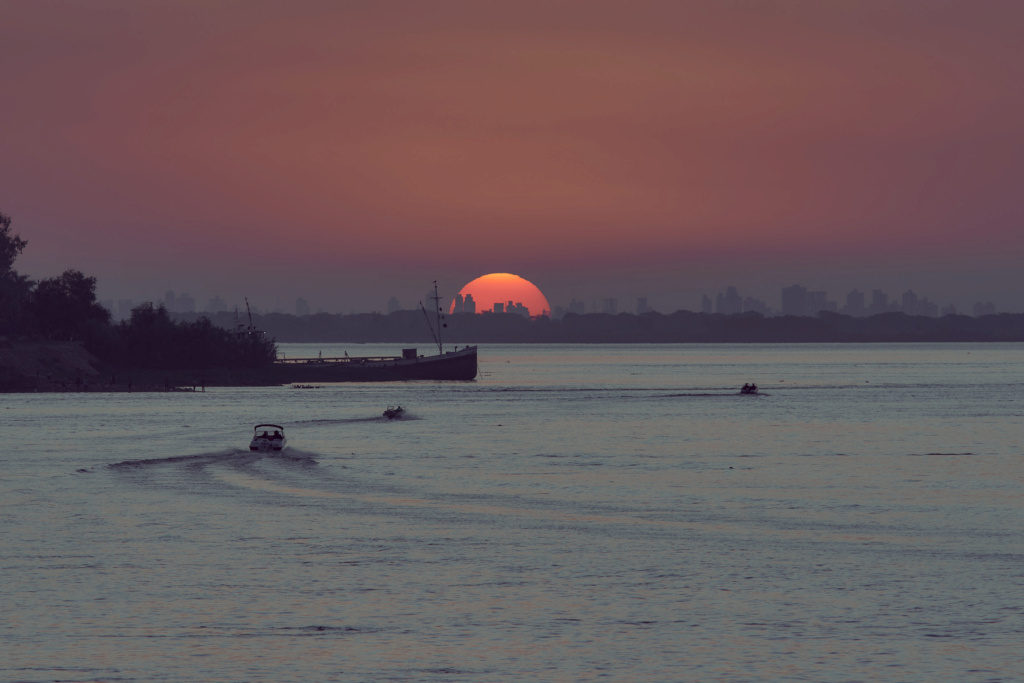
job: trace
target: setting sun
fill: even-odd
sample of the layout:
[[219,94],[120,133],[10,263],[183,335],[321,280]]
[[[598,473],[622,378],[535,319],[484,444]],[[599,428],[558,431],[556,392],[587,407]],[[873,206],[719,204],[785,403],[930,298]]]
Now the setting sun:
[[[539,288],[524,278],[508,273],[492,273],[475,279],[462,288],[450,307],[450,312],[474,312],[481,313],[488,311],[515,312],[516,303],[526,307],[529,316],[549,315],[551,310],[550,304]],[[466,306],[471,300],[475,308]]]

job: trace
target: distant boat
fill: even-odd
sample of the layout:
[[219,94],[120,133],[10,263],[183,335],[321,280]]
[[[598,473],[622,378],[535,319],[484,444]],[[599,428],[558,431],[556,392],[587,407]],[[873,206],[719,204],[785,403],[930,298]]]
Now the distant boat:
[[236,338],[241,339],[247,338],[262,339],[264,336],[264,332],[255,328],[253,324],[251,311],[247,297],[245,297],[245,301],[249,325],[245,325],[240,321],[238,308],[235,309],[235,323],[234,334]]
[[[285,436],[283,427],[272,424],[260,424],[255,426],[254,431],[254,435],[249,445],[250,451],[269,452],[283,450],[287,444],[287,439]],[[271,434],[270,429],[275,431]]]
[[754,384],[745,384],[741,387],[740,392],[741,395],[759,395],[758,387]]
[[405,410],[401,406],[397,405],[389,405],[385,411],[383,412],[383,416],[390,420],[395,419],[400,417],[404,414]]
[[311,382],[390,381],[415,380],[474,380],[478,374],[477,346],[467,346],[462,349],[444,352],[441,340],[441,329],[447,326],[443,322],[435,280],[434,285],[434,303],[437,329],[436,333],[425,308],[421,306],[438,349],[438,354],[430,356],[418,355],[416,347],[403,349],[401,356],[291,358],[277,360],[272,370],[273,377],[283,383]]

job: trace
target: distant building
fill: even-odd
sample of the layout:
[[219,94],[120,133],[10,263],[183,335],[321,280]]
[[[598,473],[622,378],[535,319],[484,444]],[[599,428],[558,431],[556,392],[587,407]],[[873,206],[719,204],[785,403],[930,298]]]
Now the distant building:
[[453,313],[461,313],[465,312],[465,301],[463,295],[460,293],[455,296],[453,304]]
[[636,301],[636,314],[639,315],[649,312],[653,309],[648,305],[648,301],[646,297],[638,297]]
[[813,316],[822,311],[827,311],[831,309],[827,300],[827,291],[806,291],[804,308],[805,310],[805,315]]
[[849,316],[860,317],[866,315],[865,298],[865,294],[854,288],[847,294],[846,301],[846,305],[842,312]]
[[506,312],[516,314],[528,318],[530,317],[530,310],[521,302],[516,302],[508,301],[506,305]]
[[806,315],[807,291],[805,287],[798,285],[794,285],[790,287],[783,288],[781,297],[782,303],[782,315],[802,316]]
[[889,311],[889,299],[887,294],[881,290],[875,289],[872,294],[872,299],[868,309],[869,315],[875,315]]
[[701,312],[705,314],[709,314],[713,313],[713,307],[712,300],[706,295],[702,295],[701,304]]
[[222,299],[218,294],[208,301],[206,307],[206,311],[212,313],[216,313],[229,310],[226,301]]
[[604,298],[602,304],[602,313],[613,315],[617,314],[617,298]]
[[196,303],[194,298],[187,294],[183,293],[177,297],[175,303],[177,307],[177,312],[188,313],[194,313],[196,309]]
[[916,294],[911,290],[909,290],[902,295],[902,312],[908,315],[917,315],[918,302]]
[[955,305],[951,304],[942,308],[941,313],[942,316],[957,315],[957,310]]
[[464,301],[463,312],[471,314],[475,314],[477,309],[476,308],[476,303],[472,295],[473,294],[466,294]]
[[729,286],[726,292],[718,294],[716,300],[716,310],[718,314],[730,315],[742,313],[742,299],[737,290],[734,286]]
[[931,302],[925,297],[919,299],[912,290],[909,290],[902,295],[902,310],[906,315],[936,317],[938,316],[938,305]]
[[980,317],[990,315],[995,315],[996,311],[995,304],[990,301],[988,302],[976,302],[973,307],[973,317]]
[[769,316],[771,313],[770,307],[763,301],[749,296],[744,298],[743,303],[743,312],[751,312],[758,313],[764,316]]
[[579,315],[585,314],[585,306],[584,302],[577,301],[573,298],[569,304],[568,303],[567,312]]
[[[310,315],[310,307],[307,301],[304,298],[298,297],[295,304],[295,309],[296,315],[302,317]],[[390,308],[390,301],[389,306]]]
[[505,305],[499,302],[493,303],[493,313],[504,313],[505,309]]

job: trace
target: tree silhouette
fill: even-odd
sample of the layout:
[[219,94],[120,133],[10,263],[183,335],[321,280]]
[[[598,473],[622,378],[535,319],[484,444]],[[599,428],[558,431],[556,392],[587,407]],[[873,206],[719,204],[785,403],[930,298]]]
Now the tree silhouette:
[[17,273],[13,268],[13,264],[28,243],[19,236],[11,233],[11,217],[0,212],[0,333],[25,332],[28,325],[26,317],[26,306],[33,283],[27,278]]
[[0,212],[0,276],[5,276],[10,272],[14,262],[28,243],[18,235],[12,235],[10,231],[12,220],[10,216]]
[[152,303],[146,303],[133,309],[130,320],[125,321],[117,328],[120,344],[119,361],[135,367],[169,370],[191,370],[217,368],[255,368],[268,366],[275,361],[277,348],[274,342],[258,334],[239,335],[214,325],[205,317],[191,323],[173,321],[164,306],[154,307]]
[[69,269],[57,278],[44,279],[38,283],[32,296],[32,309],[38,330],[47,338],[68,340],[86,338],[95,327],[109,324],[110,313],[98,303],[95,296],[96,278],[86,276],[78,270]]

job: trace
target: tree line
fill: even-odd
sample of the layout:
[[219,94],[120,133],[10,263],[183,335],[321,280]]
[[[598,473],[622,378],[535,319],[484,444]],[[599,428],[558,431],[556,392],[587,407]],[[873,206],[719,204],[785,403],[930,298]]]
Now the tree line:
[[[569,314],[559,321],[544,317],[530,319],[514,314],[457,314],[446,316],[447,325],[443,330],[445,344],[512,343],[748,343],[961,342],[1024,341],[1024,314],[1000,314],[975,318],[958,314],[936,318],[891,312],[860,319],[827,311],[814,316],[766,317],[758,313],[708,314],[682,310],[667,314],[652,312],[641,314]],[[417,344],[429,348],[434,342],[428,323],[420,311],[397,311],[391,314],[371,313],[342,315],[321,313],[307,316],[274,313],[254,316],[254,324],[281,342],[329,343],[333,342]],[[230,329],[233,319],[231,313],[211,314],[212,323]],[[185,321],[202,320],[199,315],[177,313],[174,318]]]
[[16,271],[13,265],[27,245],[27,241],[11,231],[12,218],[0,212],[0,336],[24,340],[60,340],[80,342],[100,359],[115,367],[129,367],[165,370],[188,370],[212,368],[255,368],[273,364],[277,350],[273,340],[249,331],[240,334],[213,324],[206,318],[190,321],[175,321],[161,304],[158,308],[148,303],[133,309],[130,318],[117,324],[112,324],[110,313],[96,300],[96,279],[71,268],[58,276],[34,281]]

